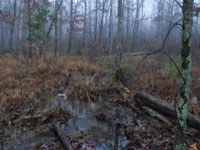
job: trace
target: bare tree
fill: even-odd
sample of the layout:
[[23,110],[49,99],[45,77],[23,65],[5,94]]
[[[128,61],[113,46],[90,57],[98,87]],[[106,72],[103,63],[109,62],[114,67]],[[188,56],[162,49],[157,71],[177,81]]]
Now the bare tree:
[[[0,23],[1,27],[0,25],[1,37],[1,49],[4,49],[5,44],[4,37],[5,39],[4,34],[4,25],[2,17],[0,19]],[[3,12],[1,11],[2,7],[2,2],[0,2],[0,11]]]
[[99,7],[98,9],[98,2],[99,4],[98,0],[96,0],[95,3],[95,26],[94,37],[95,41],[94,39],[95,43],[97,40],[97,32],[98,18],[98,11]]
[[106,1],[108,0],[103,0],[102,3],[102,11],[101,18],[100,27],[99,40],[101,43],[102,39],[102,35],[103,29],[104,19],[105,9]]
[[89,2],[89,39],[91,42],[92,36],[92,14],[91,16],[92,12],[92,8],[91,4],[92,6],[91,0]]
[[73,38],[73,34],[74,22],[73,9],[73,0],[71,0],[70,3],[70,24],[69,37],[68,50],[69,53],[71,50]]
[[110,0],[110,18],[109,22],[110,20],[109,27],[109,52],[112,53],[113,46],[112,48],[113,44],[113,0]]
[[117,35],[118,33],[117,38],[117,54],[115,60],[115,67],[116,71],[115,76],[116,74],[116,79],[117,81],[120,80],[121,76],[120,65],[121,65],[122,53],[122,34],[123,22],[122,7],[122,0],[118,0],[118,20]]
[[62,40],[63,34],[63,7],[61,7],[59,13],[59,38],[60,44],[58,45],[60,45]]
[[57,13],[58,5],[58,0],[55,0],[55,42],[54,55],[57,56],[57,52],[58,42],[58,17],[57,19],[58,15],[58,11]]
[[86,21],[87,17],[87,0],[84,0],[84,19],[83,32],[82,45],[83,47],[85,44],[85,40],[86,32],[86,28],[87,22],[86,24],[87,19]]
[[15,25],[16,15],[17,11],[16,13],[17,9],[17,0],[14,0],[14,6],[12,19],[11,24],[10,34],[10,38],[9,43],[10,49],[13,49],[13,37],[14,39],[13,35],[14,37]]

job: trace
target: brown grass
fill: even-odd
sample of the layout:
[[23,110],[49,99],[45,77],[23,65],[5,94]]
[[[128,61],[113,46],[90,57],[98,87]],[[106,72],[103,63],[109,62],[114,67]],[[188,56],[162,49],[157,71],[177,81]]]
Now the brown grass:
[[[118,85],[112,83],[111,77],[113,73],[113,65],[111,60],[103,61],[101,65],[101,70],[99,64],[90,61],[86,58],[59,56],[56,62],[53,57],[43,58],[27,58],[23,56],[14,57],[10,55],[0,56],[0,103],[1,105],[7,102],[16,102],[28,100],[33,100],[48,96],[56,93],[58,86],[65,86],[68,96],[75,96],[81,99],[86,99],[93,100],[97,98],[96,93],[98,91],[105,92],[117,87]],[[126,73],[130,79],[127,84],[129,89],[133,93],[141,91],[146,91],[154,95],[162,98],[173,104],[177,103],[177,99],[175,100],[178,88],[178,84],[176,80],[172,80],[162,75],[159,63],[153,59],[149,59],[143,63],[139,69],[135,72],[133,72],[137,64],[140,62],[141,58],[129,58],[128,62],[124,62],[123,67],[127,68]],[[200,103],[194,105],[191,98],[195,97],[200,98],[200,65],[193,63],[192,78],[191,91],[189,103],[189,110],[195,114],[199,114],[199,109]],[[127,67],[128,63],[129,67]]]
[[48,95],[53,92],[58,85],[68,84],[69,77],[78,72],[81,72],[87,74],[92,74],[97,71],[97,67],[95,64],[91,64],[88,60],[70,57],[61,57],[56,61],[52,58],[48,58],[48,61],[45,61],[44,58],[26,58],[22,56],[15,58],[9,55],[0,57],[0,93],[1,101],[0,99],[1,104],[4,102],[14,102],[24,100],[36,99],[42,96]]

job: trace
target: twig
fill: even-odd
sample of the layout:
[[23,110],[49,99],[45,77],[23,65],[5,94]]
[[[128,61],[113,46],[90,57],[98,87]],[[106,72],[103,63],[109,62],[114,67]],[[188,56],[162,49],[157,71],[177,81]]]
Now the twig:
[[183,7],[179,1],[178,0],[174,0],[179,6],[181,9]]

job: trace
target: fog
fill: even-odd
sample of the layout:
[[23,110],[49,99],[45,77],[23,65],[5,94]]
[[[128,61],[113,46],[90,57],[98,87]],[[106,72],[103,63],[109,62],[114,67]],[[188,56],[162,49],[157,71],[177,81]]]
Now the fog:
[[180,150],[195,150],[200,149],[200,101],[200,23],[199,19],[200,7],[200,0],[182,0],[58,0],[0,0],[0,149],[5,150],[48,150],[60,150],[64,149],[85,150],[150,150],[158,149],[163,150],[169,149]]
[[[113,0],[112,6],[111,5],[110,0],[73,0],[75,1],[67,0],[63,0],[60,8],[57,13],[56,28],[54,27],[55,23],[49,16],[55,13],[55,3],[60,6],[61,0],[54,1],[42,0],[36,1],[34,0],[30,1],[30,9],[34,10],[29,12],[28,1],[26,0],[17,0],[15,5],[15,0],[2,0],[0,3],[1,16],[0,21],[1,21],[0,32],[0,45],[2,51],[13,49],[19,49],[27,44],[28,31],[30,27],[27,23],[29,17],[29,20],[41,5],[48,7],[50,11],[46,16],[45,27],[46,32],[50,30],[51,37],[48,41],[47,47],[51,47],[47,50],[51,52],[57,38],[58,51],[63,52],[69,51],[77,54],[77,47],[80,51],[86,47],[91,49],[91,44],[97,42],[103,44],[106,53],[114,53],[117,31],[117,1]],[[143,50],[150,51],[161,46],[165,38],[168,31],[182,16],[180,7],[177,1],[173,0],[123,0],[123,41],[124,53]],[[167,41],[170,48],[180,49],[181,31],[181,27],[176,25],[170,34]],[[199,15],[194,15],[194,30],[193,41],[195,49],[199,47],[198,36],[199,38]],[[195,0],[195,7],[199,7],[199,1]],[[108,41],[112,41],[112,47],[111,49],[111,43]],[[71,7],[74,10],[71,12]],[[111,13],[111,6],[113,11]],[[71,2],[74,4],[71,6]],[[55,31],[57,35],[55,36]]]

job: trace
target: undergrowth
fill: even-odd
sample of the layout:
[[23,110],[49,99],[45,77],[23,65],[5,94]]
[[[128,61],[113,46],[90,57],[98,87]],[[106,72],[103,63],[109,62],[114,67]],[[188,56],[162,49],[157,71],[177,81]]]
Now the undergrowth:
[[[95,101],[101,95],[114,92],[119,94],[125,99],[137,92],[146,91],[154,95],[166,100],[174,105],[177,103],[178,98],[177,94],[178,90],[178,83],[175,77],[171,77],[170,74],[166,75],[162,72],[163,69],[155,59],[147,59],[136,71],[135,69],[141,60],[143,58],[137,57],[129,58],[124,60],[122,66],[126,79],[124,81],[127,83],[118,84],[113,81],[113,64],[108,60],[103,62],[100,70],[100,65],[85,58],[63,56],[59,56],[57,60],[50,56],[46,58],[27,58],[23,56],[17,56],[6,55],[0,57],[0,102],[1,106],[8,102],[17,103],[21,101],[32,100],[36,100],[42,97],[47,97],[50,95],[54,95],[59,92],[58,90],[60,86],[64,87],[67,97],[72,99],[75,97],[82,100]],[[191,91],[189,105],[190,113],[199,114],[199,100],[196,104],[191,100],[195,97],[200,100],[199,90],[200,92],[200,78],[199,80],[200,72],[199,64],[193,63]]]
[[61,57],[56,61],[52,58],[48,58],[48,61],[43,58],[27,58],[23,56],[15,57],[10,56],[12,55],[7,55],[0,58],[0,95],[1,99],[0,103],[9,102],[14,102],[28,100],[32,100],[40,98],[41,96],[44,97],[50,94],[54,94],[59,86],[65,86],[69,85],[69,83],[73,75],[80,73],[82,74],[91,75],[98,71],[98,67],[91,63],[87,60],[76,58],[70,57]]

